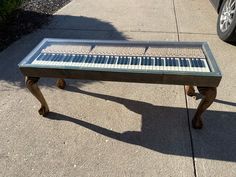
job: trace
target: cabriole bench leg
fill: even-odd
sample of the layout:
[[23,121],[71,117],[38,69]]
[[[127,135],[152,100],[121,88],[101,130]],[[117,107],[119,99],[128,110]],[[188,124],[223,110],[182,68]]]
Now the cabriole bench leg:
[[61,89],[64,89],[66,87],[66,83],[64,79],[58,79],[56,83],[57,87]]
[[38,112],[40,113],[38,114],[45,116],[49,113],[49,109],[45,99],[38,86],[37,83],[39,79],[38,77],[26,77],[25,80],[26,85],[29,90],[38,100],[41,104],[41,107]]
[[191,96],[195,96],[195,91],[193,86],[191,85],[185,85],[185,90],[187,95],[193,97]]
[[193,128],[197,129],[201,129],[203,127],[203,123],[202,118],[201,116],[204,111],[211,105],[216,97],[217,93],[217,89],[214,87],[197,87],[200,94],[204,96],[203,97],[199,105],[198,106],[197,110],[192,121],[192,124]]

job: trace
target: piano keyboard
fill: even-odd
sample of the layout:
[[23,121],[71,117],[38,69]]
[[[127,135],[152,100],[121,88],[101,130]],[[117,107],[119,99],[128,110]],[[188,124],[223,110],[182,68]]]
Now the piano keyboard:
[[49,66],[73,66],[89,68],[103,68],[122,69],[145,70],[157,70],[176,71],[180,71],[203,72],[210,72],[207,62],[205,58],[187,58],[183,57],[179,58],[173,57],[137,56],[121,56],[113,55],[115,56],[107,55],[98,55],[92,54],[94,55],[84,54],[76,54],[54,53],[40,53],[37,57],[31,64]]
[[53,77],[72,78],[104,80],[132,82],[158,83],[169,84],[180,84],[178,85],[189,84],[203,86],[216,86],[219,84],[221,77],[220,71],[210,50],[210,49],[206,43],[198,42],[148,42],[126,41],[90,40],[53,39],[45,39],[18,65],[24,75],[34,77]]

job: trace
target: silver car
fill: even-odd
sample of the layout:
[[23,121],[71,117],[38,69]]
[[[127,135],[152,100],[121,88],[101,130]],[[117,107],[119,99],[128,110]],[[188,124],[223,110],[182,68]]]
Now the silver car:
[[217,31],[218,35],[223,41],[230,42],[236,42],[236,0],[210,0],[213,5],[218,13],[217,27]]

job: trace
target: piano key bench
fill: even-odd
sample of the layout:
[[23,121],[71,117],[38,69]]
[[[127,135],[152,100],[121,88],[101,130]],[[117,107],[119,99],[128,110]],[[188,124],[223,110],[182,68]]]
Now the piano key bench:
[[203,127],[202,114],[213,102],[217,93],[217,88],[222,77],[218,66],[207,43],[203,42],[151,42],[129,41],[90,40],[53,39],[46,38],[39,44],[25,58],[19,65],[20,70],[26,76],[26,85],[29,90],[38,100],[42,104],[38,114],[45,116],[49,113],[49,108],[46,101],[37,84],[40,77],[49,77],[58,78],[57,85],[59,88],[64,89],[66,85],[65,78],[94,80],[127,82],[148,83],[164,84],[185,85],[185,91],[188,96],[195,96],[195,91],[193,86],[197,86],[198,92],[204,96],[199,105],[192,121],[193,128],[200,129]]

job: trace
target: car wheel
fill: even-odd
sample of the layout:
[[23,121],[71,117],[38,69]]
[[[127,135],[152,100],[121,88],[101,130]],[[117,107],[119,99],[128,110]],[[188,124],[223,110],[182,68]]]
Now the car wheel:
[[217,23],[217,31],[218,35],[223,41],[230,42],[235,42],[236,40],[236,0],[225,0],[222,4],[220,9],[218,18]]

